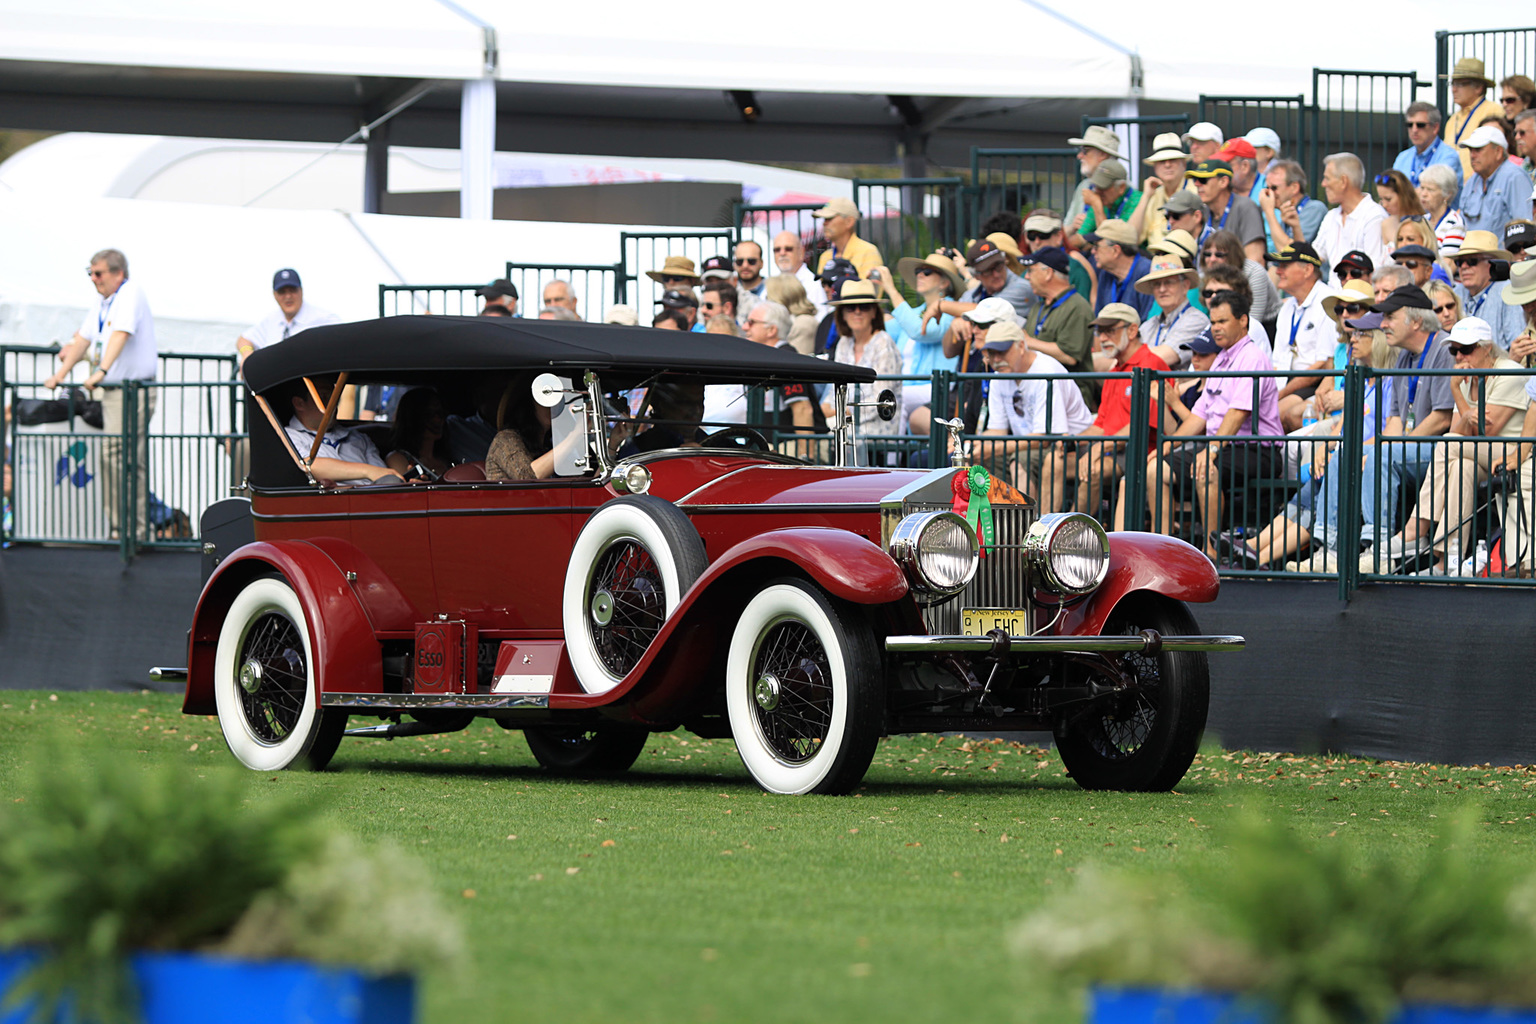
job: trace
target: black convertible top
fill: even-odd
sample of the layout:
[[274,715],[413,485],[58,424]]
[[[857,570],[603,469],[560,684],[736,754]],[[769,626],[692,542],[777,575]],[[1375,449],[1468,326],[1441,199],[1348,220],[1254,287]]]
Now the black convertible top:
[[772,348],[727,335],[683,332],[628,326],[493,317],[397,316],[312,328],[288,340],[256,351],[244,362],[243,377],[258,392],[304,377],[348,372],[351,383],[390,382],[409,376],[483,370],[548,370],[572,377],[588,369],[599,372],[605,387],[633,385],[660,372],[727,383],[778,381],[869,383],[876,377],[872,369],[803,356],[785,348]]

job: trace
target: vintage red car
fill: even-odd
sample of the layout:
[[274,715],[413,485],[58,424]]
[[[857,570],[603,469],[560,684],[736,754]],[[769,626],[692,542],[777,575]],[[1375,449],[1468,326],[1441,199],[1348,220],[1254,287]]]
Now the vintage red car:
[[[722,336],[600,325],[493,318],[400,317],[320,328],[251,355],[243,371],[262,411],[252,415],[250,505],[220,503],[204,521],[205,553],[213,564],[190,629],[185,713],[217,716],[232,753],[253,770],[325,766],[345,735],[389,736],[455,731],[480,715],[522,732],[543,766],[569,772],[628,769],[652,732],[685,728],[705,737],[732,737],[752,778],[772,793],[846,793],[861,781],[882,735],[928,731],[1050,731],[1070,774],[1085,788],[1167,790],[1183,777],[1201,741],[1209,695],[1207,652],[1240,648],[1241,637],[1201,636],[1186,603],[1212,601],[1219,583],[1210,561],[1176,538],[1105,531],[1086,514],[1042,516],[1017,492],[991,504],[992,539],[983,552],[967,516],[966,467],[911,470],[853,466],[852,385],[872,383],[872,372]],[[314,479],[312,457],[282,429],[300,384],[332,425],[335,405],[324,384],[433,386],[447,411],[471,419],[476,395],[502,394],[496,409],[549,407],[557,473],[544,479],[489,481],[472,461],[431,482],[390,478],[365,486],[329,486]],[[625,454],[614,435],[655,419],[636,396],[710,382],[776,388],[825,381],[836,404],[831,465],[811,465],[738,425],[692,443]],[[346,729],[355,716],[378,716],[383,724]]]

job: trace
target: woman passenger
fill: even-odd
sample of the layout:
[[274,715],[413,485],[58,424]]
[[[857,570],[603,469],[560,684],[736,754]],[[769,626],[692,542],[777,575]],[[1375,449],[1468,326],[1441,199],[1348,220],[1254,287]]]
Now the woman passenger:
[[496,423],[498,428],[485,459],[485,475],[487,480],[520,480],[543,479],[553,475],[554,465],[551,436],[551,414],[549,409],[533,400],[531,390],[533,374],[524,372],[515,375],[504,391],[497,409]]
[[404,478],[418,463],[433,475],[427,479],[441,477],[449,467],[446,438],[445,411],[436,390],[429,387],[417,387],[406,392],[399,400],[390,441],[391,454],[386,459],[387,464]]

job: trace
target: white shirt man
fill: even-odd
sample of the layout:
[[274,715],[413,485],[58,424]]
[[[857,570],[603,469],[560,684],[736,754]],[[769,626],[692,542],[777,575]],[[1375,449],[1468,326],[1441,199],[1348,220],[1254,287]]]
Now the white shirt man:
[[[1093,413],[1088,410],[1080,388],[1069,378],[1047,381],[994,379],[989,382],[989,418],[987,434],[1008,434],[1014,436],[1080,434],[1093,424]],[[1062,363],[1045,353],[1032,350],[1022,330],[1011,323],[999,322],[988,329],[983,349],[989,353],[989,363],[998,372],[1065,376],[1069,372]],[[1000,429],[1006,422],[1007,431]]]
[[[150,381],[157,377],[158,352],[153,317],[146,297],[138,282],[125,276],[113,292],[99,295],[95,308],[88,312],[75,336],[76,340],[88,339],[90,360],[99,370],[86,383],[120,384],[127,380]],[[116,357],[112,357],[113,335],[126,333]]]
[[[1334,291],[1320,279],[1321,262],[1312,247],[1303,241],[1271,256],[1271,262],[1277,269],[1281,287],[1286,296],[1280,306],[1273,348],[1274,370],[1297,372],[1332,366],[1339,330],[1323,307],[1323,299]],[[1302,426],[1305,403],[1313,395],[1321,377],[1294,377],[1277,381],[1280,414],[1283,427],[1288,433]]]
[[791,274],[801,282],[809,299],[815,308],[818,321],[831,310],[823,286],[805,262],[804,244],[795,232],[782,231],[772,239],[772,257],[778,274]]
[[296,270],[284,269],[275,273],[273,281],[273,294],[278,308],[262,319],[244,330],[235,344],[241,365],[251,352],[287,339],[311,327],[341,322],[336,314],[304,301],[302,284]]
[[1382,237],[1382,223],[1387,213],[1372,197],[1362,191],[1364,171],[1360,160],[1352,154],[1336,154],[1325,162],[1322,183],[1327,202],[1333,207],[1323,218],[1312,245],[1322,263],[1324,274],[1348,252],[1356,250],[1366,253],[1377,267],[1390,263],[1387,247]]

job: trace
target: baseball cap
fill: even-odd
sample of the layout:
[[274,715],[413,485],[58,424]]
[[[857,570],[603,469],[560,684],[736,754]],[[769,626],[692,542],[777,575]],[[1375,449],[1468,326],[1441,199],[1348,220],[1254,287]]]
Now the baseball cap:
[[1303,241],[1295,243],[1278,252],[1271,252],[1267,254],[1268,261],[1274,263],[1307,263],[1315,267],[1322,267],[1322,261],[1311,244]]
[[1460,144],[1462,148],[1478,149],[1491,145],[1496,145],[1502,148],[1508,148],[1508,140],[1502,129],[1496,125],[1484,124],[1475,129],[1467,139]]
[[857,206],[851,199],[844,197],[840,197],[829,200],[823,207],[813,212],[812,217],[825,219],[837,216],[847,216],[858,218],[860,214]]
[[1202,121],[1193,125],[1183,134],[1182,139],[1186,146],[1192,141],[1215,142],[1221,145],[1225,140],[1222,130],[1212,123]]
[[667,290],[655,304],[671,309],[698,308],[698,299],[692,293],[676,290]]
[[484,298],[491,298],[505,296],[515,299],[519,297],[516,287],[507,279],[496,279],[476,290],[475,295]]
[[1363,271],[1368,274],[1373,273],[1375,269],[1374,263],[1370,257],[1361,250],[1353,250],[1346,253],[1333,268],[1333,273],[1340,274],[1347,268],[1352,268]]
[[996,243],[989,240],[985,239],[973,243],[968,249],[966,255],[967,262],[974,268],[978,270],[1006,260],[1006,254]]
[[1419,287],[1410,284],[1397,287],[1381,302],[1372,306],[1373,311],[1384,314],[1403,308],[1432,309],[1432,303],[1427,294]]
[[1117,159],[1110,158],[1103,161],[1086,180],[1096,189],[1106,189],[1127,179],[1127,172],[1123,164]]
[[1025,265],[1043,264],[1060,273],[1067,274],[1070,268],[1070,261],[1065,251],[1059,247],[1052,246],[1037,250],[1023,257],[1020,262]]
[[1214,339],[1208,327],[1185,345],[1190,351],[1199,354],[1214,354],[1220,351],[1220,346]]
[[1430,260],[1434,260],[1434,254],[1427,247],[1417,244],[1411,244],[1395,250],[1389,255],[1395,260],[1400,260],[1405,257],[1415,257]]
[[1101,239],[1134,247],[1139,244],[1138,234],[1126,221],[1119,219],[1108,219],[1098,226],[1084,238],[1090,242],[1095,242]]
[[1005,351],[1012,348],[1017,342],[1024,340],[1025,336],[1023,330],[1016,324],[1010,320],[1005,320],[994,323],[988,328],[982,348],[994,351]]
[[1196,192],[1186,188],[1177,191],[1167,199],[1164,205],[1165,214],[1186,214],[1203,208],[1203,204]]
[[1050,212],[1037,212],[1032,214],[1026,219],[1024,226],[1026,231],[1032,231],[1044,234],[1049,234],[1062,227],[1063,223],[1061,218]]
[[733,267],[730,259],[724,256],[717,255],[703,261],[700,279],[707,280],[714,278],[729,278],[733,272]]
[[1251,146],[1255,148],[1268,148],[1272,150],[1278,155],[1281,150],[1281,141],[1278,135],[1273,129],[1266,127],[1256,127],[1248,132],[1243,138]]
[[995,296],[984,299],[968,312],[963,314],[963,318],[977,325],[987,325],[999,322],[1016,322],[1017,314],[1012,304],[1004,299]]
[[1518,248],[1525,249],[1536,247],[1536,224],[1529,222],[1515,221],[1506,225],[1504,229],[1504,249],[1509,250]]
[[858,278],[860,275],[855,265],[847,259],[842,257],[836,257],[828,261],[822,269],[819,280],[825,285],[839,285],[844,280],[850,278]]
[[1217,155],[1219,159],[1228,160],[1234,157],[1249,159],[1256,159],[1257,155],[1253,145],[1244,138],[1239,138],[1227,141]]
[[285,287],[302,288],[301,280],[297,272],[292,269],[286,268],[280,270],[274,275],[272,289],[276,291]]
[[1489,343],[1493,341],[1493,333],[1491,325],[1480,317],[1470,316],[1457,321],[1448,334],[1447,342],[1455,344],[1468,344]]
[[1380,329],[1384,320],[1383,314],[1376,312],[1370,312],[1363,316],[1343,321],[1346,326],[1356,330],[1375,330]]
[[1201,179],[1209,179],[1220,175],[1224,175],[1230,178],[1233,174],[1231,166],[1226,161],[1218,159],[1208,159],[1199,162],[1186,172],[1186,177]]
[[1134,306],[1124,303],[1114,302],[1106,305],[1101,309],[1098,315],[1091,323],[1095,326],[1107,327],[1122,324],[1128,324],[1133,327],[1139,327],[1142,318]]

